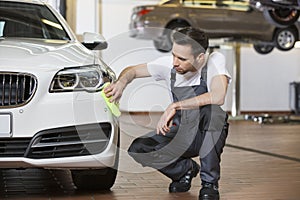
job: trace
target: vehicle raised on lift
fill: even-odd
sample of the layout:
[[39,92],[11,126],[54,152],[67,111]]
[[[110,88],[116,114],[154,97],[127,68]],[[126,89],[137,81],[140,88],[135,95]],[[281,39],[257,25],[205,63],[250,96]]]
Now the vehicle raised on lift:
[[257,8],[257,6],[248,1],[238,0],[165,0],[155,5],[148,5],[136,6],[133,10],[131,17],[130,28],[130,36],[134,38],[152,40],[156,49],[163,52],[167,52],[171,50],[171,42],[170,35],[174,29],[189,26],[201,28],[206,32],[211,39],[218,38],[225,38],[229,41],[236,41],[252,43],[254,48],[258,53],[265,54],[270,53],[276,46],[279,50],[286,51],[291,50],[299,39],[300,22],[297,21],[290,25],[278,27],[269,21],[262,10]]

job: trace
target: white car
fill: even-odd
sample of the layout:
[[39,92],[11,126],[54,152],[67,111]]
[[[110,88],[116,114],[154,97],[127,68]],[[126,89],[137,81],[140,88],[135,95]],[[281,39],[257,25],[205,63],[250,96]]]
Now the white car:
[[118,117],[113,115],[104,99],[100,94],[106,82],[111,82],[115,80],[115,74],[98,56],[97,50],[106,48],[106,43],[102,36],[98,34],[88,33],[84,35],[83,43],[79,42],[61,15],[50,6],[41,1],[33,0],[0,0],[0,168],[55,168],[71,170],[74,183],[78,189],[110,189],[114,184],[117,172],[118,162],[119,128]]

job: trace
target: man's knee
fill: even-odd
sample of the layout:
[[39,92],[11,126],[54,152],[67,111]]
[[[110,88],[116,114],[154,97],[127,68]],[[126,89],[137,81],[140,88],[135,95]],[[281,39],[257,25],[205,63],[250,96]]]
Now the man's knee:
[[146,138],[140,137],[142,138],[137,138],[133,141],[128,150],[128,153],[146,153],[150,152],[154,150],[156,145],[157,145],[157,142],[151,138]]
[[128,149],[128,153],[130,154],[131,153],[139,153],[141,151],[141,147],[140,143],[139,138],[136,138],[131,144]]

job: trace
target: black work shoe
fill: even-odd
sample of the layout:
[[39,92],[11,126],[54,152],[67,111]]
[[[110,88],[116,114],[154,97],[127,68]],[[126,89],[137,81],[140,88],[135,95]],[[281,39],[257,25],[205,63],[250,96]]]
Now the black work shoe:
[[178,181],[173,181],[169,186],[169,191],[170,193],[181,192],[187,192],[191,187],[191,183],[193,178],[196,177],[199,172],[200,166],[194,161],[192,161],[192,166],[190,170]]
[[199,194],[199,200],[219,200],[219,195],[218,186],[210,183],[206,183],[206,182],[202,184],[202,187]]

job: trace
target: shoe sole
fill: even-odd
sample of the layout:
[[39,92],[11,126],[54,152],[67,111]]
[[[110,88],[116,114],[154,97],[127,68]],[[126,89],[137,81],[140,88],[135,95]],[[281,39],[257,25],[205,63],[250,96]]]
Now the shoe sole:
[[199,197],[199,200],[219,200],[219,198],[206,197],[202,198]]
[[170,188],[169,189],[169,193],[176,193],[185,192],[189,191],[191,187],[181,188],[179,191],[178,188],[174,188],[176,187],[172,188],[174,187]]
[[199,200],[219,200],[219,198],[220,200],[219,195],[215,196],[209,195],[204,195],[206,196],[201,196],[203,197],[199,196]]

